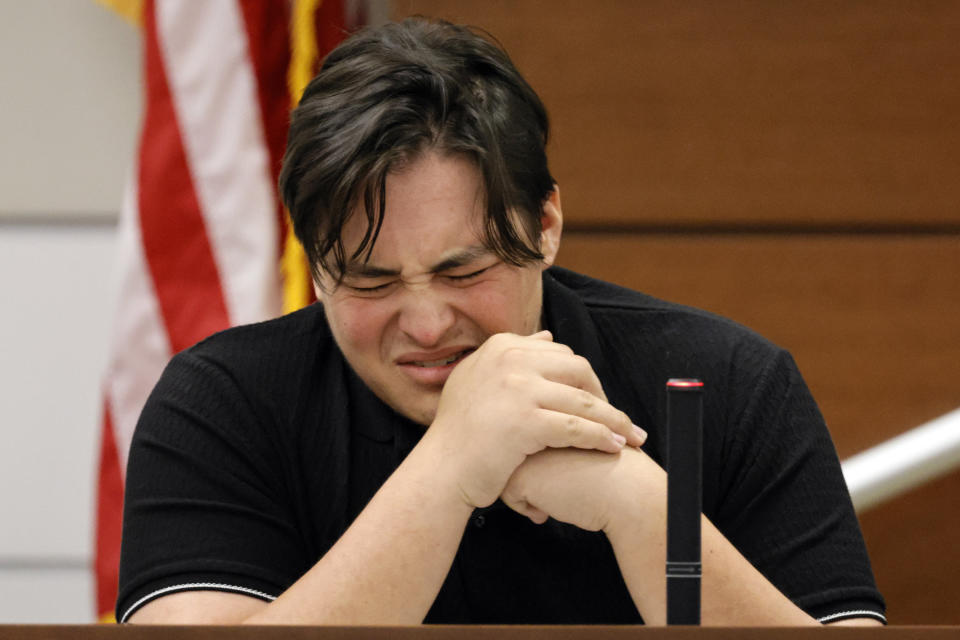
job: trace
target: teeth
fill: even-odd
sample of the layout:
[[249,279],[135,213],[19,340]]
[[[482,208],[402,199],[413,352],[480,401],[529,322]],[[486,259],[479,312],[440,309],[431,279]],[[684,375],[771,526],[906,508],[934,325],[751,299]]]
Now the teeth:
[[460,352],[452,355],[445,359],[431,361],[413,362],[415,366],[426,368],[431,367],[445,366],[452,363],[462,356],[464,352]]

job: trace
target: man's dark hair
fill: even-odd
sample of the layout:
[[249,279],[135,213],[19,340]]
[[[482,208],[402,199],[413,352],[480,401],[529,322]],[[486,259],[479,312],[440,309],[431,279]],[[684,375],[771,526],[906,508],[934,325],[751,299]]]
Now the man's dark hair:
[[[359,31],[330,53],[294,110],[280,180],[280,193],[291,214],[294,230],[304,247],[316,280],[322,267],[340,283],[347,263],[362,256],[367,260],[383,221],[386,177],[431,150],[446,154],[461,154],[475,162],[483,180],[486,214],[482,229],[484,244],[508,264],[520,265],[544,258],[539,250],[541,207],[553,188],[545,153],[549,123],[542,103],[503,50],[470,28],[417,18]],[[346,220],[362,206],[368,223],[364,239],[349,257],[340,238]]]

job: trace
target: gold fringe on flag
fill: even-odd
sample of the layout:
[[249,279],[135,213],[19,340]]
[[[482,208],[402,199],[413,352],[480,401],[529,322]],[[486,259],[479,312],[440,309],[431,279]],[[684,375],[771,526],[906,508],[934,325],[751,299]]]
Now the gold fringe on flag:
[[136,26],[142,26],[143,0],[95,0],[100,4],[117,13]]
[[[291,32],[292,48],[291,61],[287,78],[292,105],[297,104],[306,86],[313,76],[318,59],[318,51],[315,24],[315,13],[322,0],[295,0],[293,6]],[[309,268],[306,256],[302,246],[295,236],[288,211],[286,229],[286,238],[281,264],[281,271],[283,278],[283,312],[288,313],[303,307],[311,302],[311,281]]]

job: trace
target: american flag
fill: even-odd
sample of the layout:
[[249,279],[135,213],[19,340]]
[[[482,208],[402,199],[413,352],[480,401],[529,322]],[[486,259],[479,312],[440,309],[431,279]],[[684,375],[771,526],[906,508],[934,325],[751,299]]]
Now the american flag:
[[119,304],[115,314],[110,357],[104,381],[102,433],[97,503],[95,564],[98,615],[110,620],[116,599],[124,472],[131,437],[142,406],[171,356],[210,334],[233,325],[259,321],[310,303],[311,290],[301,247],[293,240],[276,188],[291,104],[314,72],[319,59],[341,39],[346,29],[363,21],[362,5],[345,6],[344,0],[150,0],[132,5],[129,0],[102,0],[136,19],[142,27],[145,99],[138,153],[123,202],[118,235]]

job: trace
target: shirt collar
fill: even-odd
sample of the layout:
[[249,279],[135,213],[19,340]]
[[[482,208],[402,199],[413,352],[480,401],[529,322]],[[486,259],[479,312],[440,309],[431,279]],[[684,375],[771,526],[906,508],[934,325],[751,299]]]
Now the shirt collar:
[[396,412],[379,398],[358,376],[349,364],[345,362],[348,396],[348,401],[351,406],[349,413],[352,421],[352,430],[377,442],[385,443],[396,440],[398,445],[407,445],[411,439],[414,445],[426,427],[418,425]]
[[543,279],[544,308],[543,312],[545,328],[551,331],[555,342],[567,345],[577,354],[582,356],[588,360],[600,380],[603,384],[609,379],[608,365],[603,355],[595,324],[586,306],[581,299],[574,291],[558,281],[557,276],[562,277],[565,271],[555,267],[544,272]]

